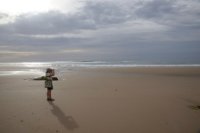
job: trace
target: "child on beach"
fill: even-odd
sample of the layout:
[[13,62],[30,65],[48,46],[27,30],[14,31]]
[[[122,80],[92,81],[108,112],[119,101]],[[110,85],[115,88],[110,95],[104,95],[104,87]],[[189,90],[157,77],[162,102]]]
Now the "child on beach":
[[56,75],[55,74],[54,69],[48,68],[47,67],[46,73],[45,88],[47,88],[47,101],[54,101],[54,100],[51,95],[51,90],[52,92],[53,88],[52,76]]

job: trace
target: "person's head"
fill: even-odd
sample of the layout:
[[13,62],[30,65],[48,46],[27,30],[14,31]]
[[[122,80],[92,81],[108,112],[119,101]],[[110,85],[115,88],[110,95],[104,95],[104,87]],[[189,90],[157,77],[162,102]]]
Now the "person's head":
[[54,69],[50,68],[47,68],[46,73],[46,75],[53,76],[55,75]]
[[46,71],[46,73],[52,73],[53,69],[49,68],[47,68]]

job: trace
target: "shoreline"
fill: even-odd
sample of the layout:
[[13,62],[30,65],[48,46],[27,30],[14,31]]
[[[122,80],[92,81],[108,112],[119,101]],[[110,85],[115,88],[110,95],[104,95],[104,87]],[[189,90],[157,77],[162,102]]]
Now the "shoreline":
[[[130,73],[134,72],[139,73],[137,72],[148,73],[162,73],[162,71],[164,71],[168,73],[188,73],[196,75],[200,74],[200,66],[161,66],[150,66],[152,67],[144,66],[139,66],[135,67],[73,67],[59,68],[55,68],[55,71],[56,69],[58,75],[70,72],[71,71],[77,71],[82,70],[86,71],[91,70],[100,70],[111,71],[115,71],[132,72]],[[12,68],[0,67],[0,77],[9,76],[44,76],[43,73],[45,73],[45,68],[22,68],[14,67]],[[52,68],[54,68],[53,66]]]

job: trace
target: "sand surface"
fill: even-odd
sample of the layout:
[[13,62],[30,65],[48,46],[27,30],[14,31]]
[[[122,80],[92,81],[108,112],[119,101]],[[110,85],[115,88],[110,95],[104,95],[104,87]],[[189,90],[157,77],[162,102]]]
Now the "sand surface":
[[59,78],[60,80],[54,82],[53,97],[57,100],[52,103],[46,101],[46,91],[43,81],[36,81],[30,80],[31,76],[0,76],[0,133],[87,133],[200,133],[200,110],[192,108],[200,104],[200,68],[105,68],[103,69],[81,69],[69,70]]

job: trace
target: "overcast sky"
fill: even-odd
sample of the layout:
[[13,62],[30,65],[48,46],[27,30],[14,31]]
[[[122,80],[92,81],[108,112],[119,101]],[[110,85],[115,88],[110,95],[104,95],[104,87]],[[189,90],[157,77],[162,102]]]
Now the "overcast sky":
[[41,61],[52,60],[56,61],[61,60],[151,60],[154,58],[158,61],[162,60],[171,61],[178,60],[183,62],[185,60],[192,63],[200,63],[200,0],[40,0],[0,0],[0,61]]

